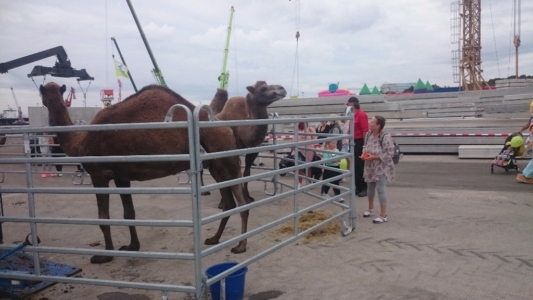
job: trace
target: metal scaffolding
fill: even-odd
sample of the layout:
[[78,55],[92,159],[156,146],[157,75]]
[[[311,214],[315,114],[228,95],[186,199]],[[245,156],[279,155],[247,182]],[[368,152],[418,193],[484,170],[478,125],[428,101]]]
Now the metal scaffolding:
[[481,68],[481,0],[463,0],[462,3],[463,8],[462,13],[462,21],[463,44],[460,71],[462,82],[462,89],[466,91],[471,90],[481,90],[485,81],[482,75],[483,70]]

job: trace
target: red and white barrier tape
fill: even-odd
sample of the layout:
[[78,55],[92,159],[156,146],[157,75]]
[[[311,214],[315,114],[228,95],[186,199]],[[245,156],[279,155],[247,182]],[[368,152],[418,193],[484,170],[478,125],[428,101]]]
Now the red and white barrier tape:
[[[276,135],[276,139],[280,140],[283,139],[292,139],[293,137],[293,135]],[[265,138],[268,139],[273,139],[273,135],[269,135]]]
[[[511,135],[511,133],[389,133],[394,137],[410,136],[429,137],[507,137]],[[294,135],[276,135],[276,139],[280,140],[287,139],[292,139]],[[273,135],[268,135],[265,139],[273,139]]]
[[506,137],[510,135],[510,133],[391,133],[391,136],[436,136],[455,137],[470,136],[489,137]]

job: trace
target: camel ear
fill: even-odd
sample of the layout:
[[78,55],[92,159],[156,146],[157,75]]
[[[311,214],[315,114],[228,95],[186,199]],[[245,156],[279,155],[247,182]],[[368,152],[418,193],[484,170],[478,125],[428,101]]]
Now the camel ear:
[[247,88],[246,88],[249,92],[253,94],[255,90],[255,87],[253,86],[247,86]]
[[60,93],[63,94],[66,90],[66,86],[64,85],[63,84],[60,88]]
[[42,96],[43,95],[44,96],[46,90],[45,89],[43,85],[40,85],[39,89]]

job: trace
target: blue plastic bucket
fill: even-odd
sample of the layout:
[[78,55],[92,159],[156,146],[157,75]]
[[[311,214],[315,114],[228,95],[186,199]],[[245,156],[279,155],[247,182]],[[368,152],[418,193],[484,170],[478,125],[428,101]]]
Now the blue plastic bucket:
[[[249,269],[246,267],[240,269],[229,276],[225,278],[226,284],[226,300],[242,300],[244,296],[245,278],[246,273]],[[237,265],[237,262],[227,262],[214,265],[208,268],[205,272],[208,279],[212,278]],[[213,300],[220,300],[220,280],[211,285],[210,288],[211,295]]]

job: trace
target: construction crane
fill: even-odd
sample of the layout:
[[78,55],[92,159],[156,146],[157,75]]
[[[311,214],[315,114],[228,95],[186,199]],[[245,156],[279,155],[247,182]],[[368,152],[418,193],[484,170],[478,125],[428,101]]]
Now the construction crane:
[[[117,42],[115,38],[113,37],[111,37],[112,42],[113,41],[118,52],[122,62],[126,67],[127,65],[123,57]],[[135,84],[128,67],[127,72],[127,74],[130,80],[135,91],[136,92],[138,91]]]
[[65,78],[74,77],[78,77],[77,81],[86,80],[95,80],[86,71],[85,69],[78,70],[71,68],[71,63],[64,48],[61,45],[53,48],[3,63],[0,63],[0,73],[6,73],[10,70],[52,56],[56,56],[58,61],[55,63],[54,67],[35,66],[28,77],[50,75],[56,77],[61,77]]
[[458,43],[459,49],[452,52],[452,56],[454,72],[454,82],[459,82],[461,89],[466,91],[473,90],[482,90],[486,82],[482,76],[481,59],[481,0],[459,0],[452,3],[452,43]]
[[518,62],[519,57],[518,53],[518,49],[521,43],[520,35],[521,11],[521,0],[514,0],[513,10],[514,14],[513,25],[513,31],[514,35],[513,42],[515,46],[516,72],[516,77],[514,78],[519,79]]
[[219,84],[220,89],[222,89],[226,90],[228,86],[229,78],[229,72],[226,71],[228,54],[229,50],[229,45],[231,33],[233,16],[234,12],[234,7],[232,6],[230,10],[230,16],[229,25],[227,30],[227,34],[225,47],[223,59],[222,69],[221,74],[218,78],[220,85]]
[[75,90],[72,86],[70,90],[70,91],[65,100],[64,100],[67,107],[71,107],[72,100],[75,99],[76,99],[75,92]]
[[154,66],[154,68],[152,72],[156,80],[160,85],[165,86],[166,86],[166,84],[162,73],[158,66],[154,56],[149,45],[144,33],[141,27],[130,0],[126,0],[129,7],[135,22],[137,26],[142,38],[146,48]]
[[12,124],[24,124],[24,121],[21,108],[17,100],[16,96],[12,87],[11,88],[11,89],[14,101],[15,101],[16,107],[18,111],[18,119]]

